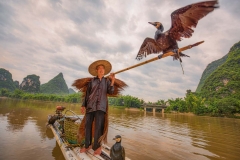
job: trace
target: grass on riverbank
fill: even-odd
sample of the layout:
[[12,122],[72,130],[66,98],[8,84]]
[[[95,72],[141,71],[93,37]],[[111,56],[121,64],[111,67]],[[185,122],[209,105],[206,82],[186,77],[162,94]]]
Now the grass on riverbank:
[[80,103],[81,101],[81,93],[68,94],[64,95],[49,94],[37,93],[28,93],[21,90],[17,89],[13,92],[9,92],[9,91],[5,89],[1,89],[0,94],[1,97],[16,98],[16,99],[31,100],[51,101],[55,102],[59,102],[76,103]]

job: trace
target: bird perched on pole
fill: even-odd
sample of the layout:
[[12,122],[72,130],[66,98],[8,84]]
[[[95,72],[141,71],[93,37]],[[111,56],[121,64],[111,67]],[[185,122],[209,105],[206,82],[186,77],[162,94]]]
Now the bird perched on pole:
[[177,54],[173,55],[173,60],[178,60],[179,58],[180,62],[182,62],[181,57],[185,56],[189,57],[189,56],[182,53],[178,53],[178,46],[177,41],[181,41],[181,38],[189,38],[193,35],[191,34],[195,31],[192,28],[197,26],[198,21],[216,8],[218,8],[218,1],[216,0],[210,0],[212,1],[207,1],[191,4],[176,10],[172,12],[171,16],[172,24],[169,30],[163,33],[164,29],[163,24],[159,22],[149,22],[147,23],[151,24],[157,28],[157,30],[155,33],[154,39],[150,38],[146,38],[143,42],[138,53],[136,57],[137,60],[141,60],[145,55],[145,57],[150,54],[163,52],[163,54],[171,51],[176,53]]

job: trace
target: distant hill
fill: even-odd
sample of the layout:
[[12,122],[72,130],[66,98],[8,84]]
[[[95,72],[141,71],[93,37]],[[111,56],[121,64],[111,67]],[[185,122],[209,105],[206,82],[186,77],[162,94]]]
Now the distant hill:
[[44,84],[43,83],[40,87],[40,91],[41,93],[54,94],[67,94],[69,93],[68,88],[68,87],[65,81],[62,73],[59,73],[59,74],[48,82]]
[[229,98],[240,99],[240,42],[238,42],[231,48],[228,54],[227,58],[223,64],[219,66],[206,78],[201,90],[202,95],[207,98],[219,98],[217,99]]
[[40,77],[34,74],[33,75],[29,75],[23,79],[23,80],[19,87],[20,89],[26,92],[35,93],[41,92],[40,91]]
[[200,81],[196,90],[196,92],[200,92],[203,85],[206,79],[220,66],[227,60],[228,54],[226,55],[221,58],[217,60],[212,62],[209,64],[208,65],[204,71],[201,77]]
[[15,83],[14,82],[12,78],[12,75],[9,71],[2,68],[0,68],[0,89],[4,88],[9,90],[12,91],[13,91],[17,88]]
[[19,81],[14,81],[14,83],[17,89],[19,88]]
[[69,94],[72,94],[77,93],[71,88],[67,89],[69,90]]

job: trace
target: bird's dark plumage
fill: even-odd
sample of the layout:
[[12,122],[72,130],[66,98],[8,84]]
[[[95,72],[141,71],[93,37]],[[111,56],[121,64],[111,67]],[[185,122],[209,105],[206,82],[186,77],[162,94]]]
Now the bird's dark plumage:
[[125,150],[123,146],[121,145],[121,136],[117,135],[116,138],[113,139],[115,139],[119,138],[120,140],[120,141],[116,141],[116,143],[111,147],[110,152],[110,156],[112,160],[125,160]]
[[[156,53],[157,54],[161,52],[165,53],[178,49],[178,46],[177,41],[181,41],[181,38],[189,38],[193,35],[191,34],[195,31],[192,28],[197,26],[198,21],[216,8],[217,8],[218,2],[217,0],[214,0],[210,1],[206,1],[188,5],[179,9],[175,11],[171,14],[172,24],[169,30],[163,33],[163,25],[159,22],[148,22],[153,25],[157,28],[154,39],[150,38],[146,38],[142,44],[138,53],[136,57],[136,59],[140,60],[141,59],[145,56],[145,57],[150,54]],[[173,59],[179,59],[182,60],[176,54]],[[188,56],[182,53],[179,53],[180,56]]]

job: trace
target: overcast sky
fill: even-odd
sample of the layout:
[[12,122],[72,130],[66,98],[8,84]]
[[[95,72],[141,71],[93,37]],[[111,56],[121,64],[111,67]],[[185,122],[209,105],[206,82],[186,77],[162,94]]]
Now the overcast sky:
[[[45,83],[61,72],[62,72],[69,88],[75,79],[76,79],[90,76],[87,69],[90,64],[95,60],[104,59],[109,60],[112,64],[114,72],[129,66],[139,63],[135,58],[142,43],[146,37],[154,37],[155,28],[146,22],[153,21],[159,21],[164,25],[165,31],[169,29],[171,22],[170,14],[175,10],[179,8],[199,1],[193,0],[101,0],[22,0],[13,1],[9,0],[0,0],[0,68],[4,68],[10,71],[13,76],[13,80],[17,80],[21,83],[24,77],[30,74],[35,74],[40,76],[41,84]],[[200,41],[205,40],[203,44],[190,50],[183,52],[191,56],[191,58],[183,58],[183,65],[185,73],[183,76],[179,61],[173,61],[171,57],[156,61],[148,64],[117,75],[115,76],[126,82],[130,86],[122,93],[142,98],[146,101],[156,101],[159,99],[166,99],[180,97],[184,97],[187,89],[195,91],[204,70],[209,63],[222,57],[227,54],[231,46],[240,40],[240,0],[219,0],[220,8],[211,13],[199,21],[198,25],[193,35],[190,39],[183,39],[179,44],[180,47]],[[144,61],[157,55],[153,55],[141,60]]]

